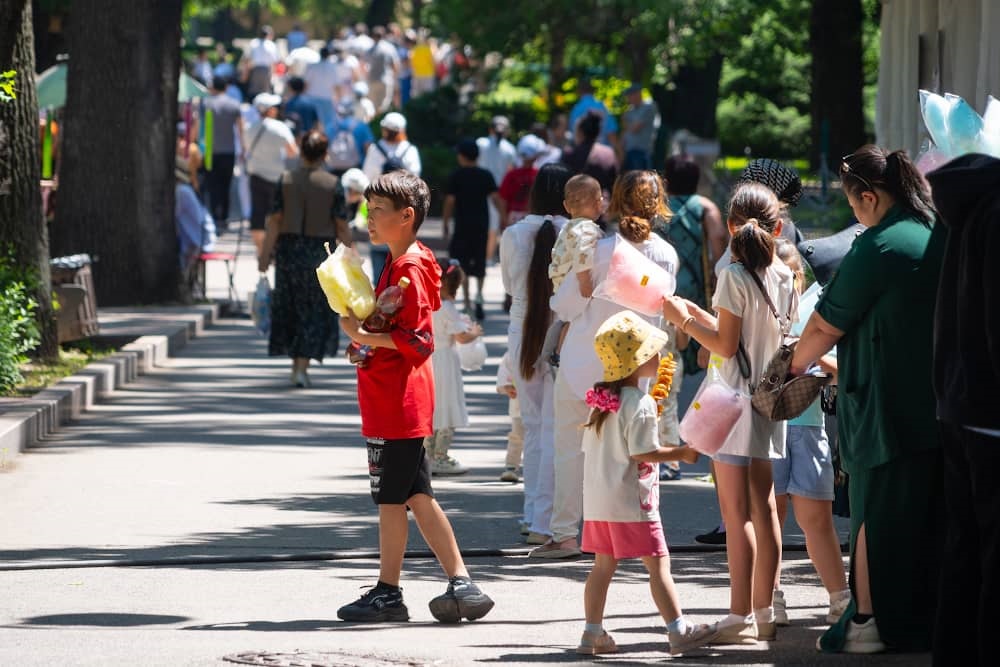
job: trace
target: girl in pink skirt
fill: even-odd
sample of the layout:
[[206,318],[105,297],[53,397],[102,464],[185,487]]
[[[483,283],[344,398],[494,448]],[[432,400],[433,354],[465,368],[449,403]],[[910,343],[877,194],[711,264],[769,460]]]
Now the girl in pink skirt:
[[590,654],[616,652],[615,642],[602,626],[607,591],[620,559],[640,557],[649,574],[654,603],[666,623],[671,655],[678,655],[710,642],[718,632],[714,626],[696,625],[684,618],[670,571],[669,555],[659,515],[658,462],[677,460],[693,464],[699,455],[687,447],[660,447],[657,432],[657,405],[653,398],[638,388],[641,379],[656,377],[660,350],[668,341],[667,334],[630,311],[621,311],[604,322],[595,336],[595,348],[604,368],[604,379],[588,392],[586,400],[592,411],[582,440],[585,453],[583,551],[595,553],[595,562],[586,582],[584,598],[586,624],[577,653]]

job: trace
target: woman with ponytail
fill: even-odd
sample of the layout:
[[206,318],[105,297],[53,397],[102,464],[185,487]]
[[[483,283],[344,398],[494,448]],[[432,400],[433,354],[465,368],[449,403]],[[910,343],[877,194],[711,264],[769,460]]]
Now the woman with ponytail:
[[851,537],[851,585],[854,601],[842,618],[821,637],[817,647],[828,652],[870,653],[884,650],[921,651],[930,649],[935,608],[933,591],[939,567],[934,553],[943,540],[942,459],[932,383],[932,341],[936,291],[943,255],[944,229],[934,224],[937,216],[926,181],[905,154],[867,145],[842,159],[841,182],[855,216],[867,229],[855,240],[806,325],[794,355],[792,370],[799,373],[837,344],[839,366],[837,411],[842,462],[850,477]]
[[[727,222],[731,236],[730,249],[734,261],[721,270],[713,299],[714,315],[677,296],[664,300],[664,317],[713,353],[721,376],[730,386],[746,388],[753,378],[759,378],[782,341],[782,320],[798,308],[793,274],[775,254],[776,237],[781,233],[781,211],[776,194],[765,185],[751,182],[738,184],[731,197]],[[729,615],[718,623],[719,634],[715,644],[749,644],[777,638],[772,594],[777,582],[781,545],[770,459],[785,456],[785,422],[773,422],[753,412],[750,430],[736,429],[713,458],[720,507],[726,527],[726,542],[731,585]],[[743,373],[738,355],[749,363],[749,375]]]
[[550,164],[539,170],[529,196],[530,214],[504,231],[500,243],[501,272],[504,288],[512,299],[508,329],[508,350],[512,363],[524,431],[523,467],[524,471],[524,513],[522,523],[529,544],[543,544],[549,539],[553,497],[553,453],[552,374],[548,363],[540,358],[545,336],[551,322],[550,298],[552,294],[552,284],[548,272],[551,252],[559,230],[567,219],[563,203],[565,185],[572,174],[564,165]]
[[[580,526],[583,516],[584,456],[581,447],[583,435],[580,425],[588,421],[590,410],[586,402],[587,392],[602,378],[603,366],[594,347],[594,338],[600,326],[611,316],[626,309],[622,305],[597,297],[583,296],[577,279],[566,276],[551,302],[553,310],[568,326],[559,357],[560,361],[554,388],[555,437],[554,443],[555,485],[551,541],[530,553],[532,557],[556,559],[580,555]],[[616,243],[629,243],[641,253],[675,276],[678,265],[677,254],[669,243],[651,232],[654,221],[669,218],[663,183],[656,172],[635,170],[625,173],[615,182],[609,210],[610,215],[618,218],[619,238],[605,238],[597,242],[591,276],[595,290],[605,278]],[[677,432],[676,392],[672,392],[661,418],[663,430],[676,434],[666,437],[662,444],[675,446],[680,444]],[[664,338],[670,341],[668,349],[674,349],[675,334],[672,329]],[[654,326],[661,324],[658,316],[651,319]]]

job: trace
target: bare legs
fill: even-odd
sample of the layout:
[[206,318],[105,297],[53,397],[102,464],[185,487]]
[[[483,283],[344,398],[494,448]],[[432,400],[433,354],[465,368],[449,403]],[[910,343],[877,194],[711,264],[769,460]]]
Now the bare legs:
[[[468,572],[460,553],[451,525],[435,499],[423,494],[417,494],[407,500],[422,536],[438,560],[447,577],[462,576],[468,577]],[[398,587],[408,535],[408,519],[405,505],[384,505],[379,505],[380,581]]]
[[828,593],[833,594],[847,589],[847,583],[841,556],[840,545],[833,521],[830,501],[812,499],[799,496],[784,494],[776,497],[779,525],[784,525],[788,510],[789,498],[793,507],[796,519],[805,534],[807,551],[819,577]]
[[[670,561],[668,556],[661,557],[643,557],[642,561],[650,576],[649,584],[654,602],[665,623],[669,623],[680,617],[682,613],[673,579],[670,573]],[[608,554],[596,554],[593,567],[586,581],[584,594],[585,616],[587,624],[602,624],[608,590],[619,561]]]
[[732,465],[716,461],[714,467],[722,516],[727,528],[727,553],[731,583],[730,613],[747,616],[755,609],[771,607],[772,593],[777,579],[781,550],[780,533],[774,496],[770,461],[762,459],[751,459],[749,466]]

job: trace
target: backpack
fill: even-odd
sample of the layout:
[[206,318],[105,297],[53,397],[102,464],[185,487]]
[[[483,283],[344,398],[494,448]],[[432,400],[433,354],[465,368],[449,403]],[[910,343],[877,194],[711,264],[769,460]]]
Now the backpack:
[[346,170],[358,166],[360,161],[356,141],[352,129],[347,127],[347,123],[342,123],[332,138],[329,144],[326,163],[333,170]]
[[414,146],[407,142],[406,147],[401,153],[390,155],[382,145],[381,140],[373,145],[381,152],[386,159],[382,167],[382,173],[385,174],[395,171],[406,170],[406,168],[402,161],[402,157]]

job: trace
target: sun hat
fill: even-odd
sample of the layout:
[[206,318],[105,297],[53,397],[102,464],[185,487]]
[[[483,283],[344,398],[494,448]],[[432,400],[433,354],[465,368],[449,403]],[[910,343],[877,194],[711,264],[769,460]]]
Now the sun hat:
[[801,197],[802,191],[802,185],[800,177],[796,170],[772,159],[760,158],[750,162],[740,175],[739,180],[757,182],[769,187],[777,196],[779,200],[791,206],[795,205]]
[[352,88],[355,95],[363,97],[368,95],[369,91],[369,87],[367,83],[363,81],[358,81],[353,84]]
[[503,115],[494,115],[491,120],[490,125],[495,131],[503,133],[510,132],[511,124],[508,118]]
[[381,127],[388,130],[397,132],[404,131],[406,128],[407,122],[404,116],[397,112],[390,112],[384,116],[380,122]]
[[657,354],[668,342],[667,334],[632,311],[624,310],[610,317],[601,325],[595,336],[594,347],[604,369],[603,382],[612,382],[626,378]]
[[518,141],[516,150],[519,156],[526,159],[533,159],[546,150],[546,144],[544,140],[533,134],[527,134]]
[[271,108],[281,106],[282,98],[278,95],[271,93],[264,92],[259,94],[253,98],[253,106],[260,111],[265,111]]

